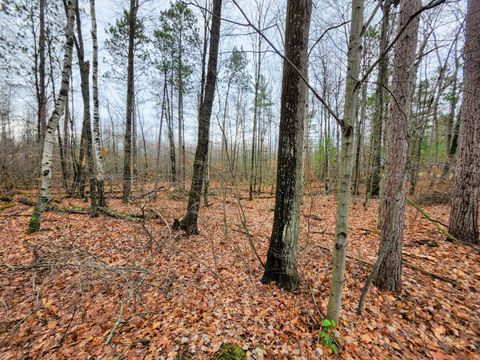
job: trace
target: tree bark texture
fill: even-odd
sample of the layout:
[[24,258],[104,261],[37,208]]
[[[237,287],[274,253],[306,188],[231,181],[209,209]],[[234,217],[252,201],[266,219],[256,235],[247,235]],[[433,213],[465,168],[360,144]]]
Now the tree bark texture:
[[302,182],[304,125],[304,119],[306,115],[307,95],[307,87],[298,71],[305,77],[307,76],[308,62],[308,42],[312,5],[312,0],[288,0],[287,7],[285,37],[285,56],[298,70],[285,60],[283,66],[283,72],[277,170],[276,195],[273,226],[262,283],[267,284],[274,281],[281,288],[291,291],[297,289],[299,284],[299,277],[297,271],[297,250],[300,215],[300,208],[303,186]]
[[198,233],[198,225],[197,225],[202,187],[204,179],[205,165],[208,158],[208,152],[209,136],[212,108],[215,94],[215,90],[217,78],[217,71],[218,53],[220,38],[221,14],[222,0],[214,0],[213,5],[213,11],[210,35],[210,42],[206,81],[205,86],[204,98],[200,106],[198,126],[198,139],[193,168],[192,182],[186,214],[183,218],[180,223],[181,228],[189,235]]
[[464,48],[464,90],[459,133],[458,156],[456,165],[452,198],[452,203],[449,224],[449,233],[460,241],[475,244],[479,244],[478,218],[479,206],[478,201],[480,181],[480,0],[468,0],[466,27],[466,40]]
[[123,186],[123,202],[127,203],[130,197],[132,182],[132,117],[134,110],[134,106],[133,102],[134,96],[134,56],[136,15],[138,8],[137,0],[130,0],[129,21],[129,33],[128,54],[127,77],[127,93],[126,116],[124,143],[124,163]]
[[[385,108],[386,88],[388,85],[388,55],[384,55],[379,62],[378,67],[376,94],[375,112],[373,118],[371,138],[371,155],[369,179],[367,183],[367,193],[368,197],[378,197],[380,193],[381,163],[382,137],[382,131]],[[383,54],[386,50],[388,45],[388,33],[391,4],[391,0],[386,0],[383,5],[383,16],[381,25],[380,44],[379,54]]]
[[99,206],[103,207],[106,205],[104,191],[105,172],[104,171],[104,161],[101,149],[100,138],[100,130],[98,84],[98,53],[97,28],[95,6],[95,0],[90,0],[91,30],[93,51],[92,60],[92,86],[93,108],[93,144],[95,156],[96,174],[98,198],[98,202]]
[[[389,109],[390,113],[387,125],[387,141],[384,188],[381,211],[381,237],[379,255],[382,259],[378,272],[373,283],[382,290],[397,291],[401,290],[402,252],[406,186],[407,159],[409,136],[409,124],[410,120],[415,78],[414,65],[416,54],[419,20],[418,16],[413,19],[399,38],[394,49],[394,57],[392,87],[392,99]],[[420,7],[420,0],[400,0],[400,22],[398,27],[400,30],[403,26]]]
[[38,111],[38,139],[40,144],[43,143],[46,130],[47,107],[46,84],[46,58],[45,51],[46,35],[45,22],[46,4],[46,0],[39,0],[39,44],[39,74]]
[[73,0],[67,0],[67,15],[66,38],[61,83],[61,87],[57,99],[53,113],[49,119],[45,136],[42,157],[41,184],[39,198],[36,206],[32,214],[29,226],[29,232],[38,231],[40,227],[41,215],[50,199],[51,195],[52,166],[53,156],[53,149],[55,141],[55,132],[60,118],[64,112],[66,102],[69,88],[69,83],[72,70],[72,56],[74,40],[73,29],[75,18],[75,6]]
[[333,262],[332,281],[330,287],[329,300],[327,310],[327,318],[331,320],[338,321],[341,308],[341,298],[342,298],[345,273],[345,265],[348,230],[348,221],[351,191],[351,184],[353,165],[354,131],[354,125],[357,109],[358,99],[360,87],[357,86],[360,69],[360,64],[362,52],[362,45],[361,34],[363,23],[364,0],[354,0],[352,3],[352,17],[349,41],[347,75],[345,92],[344,113],[342,132],[342,143],[339,173],[338,201],[336,215],[335,242],[333,253]]

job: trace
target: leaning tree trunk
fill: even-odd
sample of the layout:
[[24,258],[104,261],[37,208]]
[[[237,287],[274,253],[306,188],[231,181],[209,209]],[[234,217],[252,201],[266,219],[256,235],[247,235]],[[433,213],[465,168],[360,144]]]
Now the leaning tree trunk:
[[65,50],[62,74],[61,86],[54,110],[48,122],[47,129],[45,134],[42,158],[41,181],[41,185],[39,197],[37,204],[32,214],[29,226],[29,232],[38,231],[40,227],[41,215],[45,208],[47,203],[50,199],[51,195],[52,166],[53,156],[53,149],[55,141],[55,133],[59,120],[65,109],[65,105],[69,88],[69,83],[72,70],[72,56],[74,40],[73,31],[73,27],[75,19],[75,12],[73,0],[67,0],[67,18],[66,35]]
[[137,0],[130,0],[129,25],[128,61],[127,72],[127,93],[126,118],[124,144],[124,163],[123,186],[123,202],[128,202],[130,197],[132,182],[132,115],[134,110],[133,106],[134,90],[134,56],[136,15],[138,7]]
[[95,157],[98,203],[102,207],[106,206],[104,191],[105,172],[104,171],[104,159],[101,151],[100,138],[99,109],[98,86],[98,53],[97,32],[97,28],[95,8],[95,0],[90,0],[91,28],[93,52],[92,59],[92,86],[93,108],[93,141]]
[[464,89],[459,136],[458,156],[456,167],[452,197],[452,202],[449,225],[449,233],[461,241],[474,244],[479,244],[478,217],[478,201],[480,181],[480,0],[468,0],[466,35],[464,50],[465,63],[464,68]]
[[[419,17],[416,16],[401,35],[395,45],[395,55],[393,68],[392,91],[392,98],[395,100],[390,103],[390,114],[387,126],[387,142],[384,189],[381,214],[381,237],[379,254],[380,266],[373,283],[379,288],[383,290],[397,291],[401,289],[402,250],[406,189],[405,182],[407,167],[408,141],[408,133],[415,79],[414,66],[418,33]],[[400,23],[398,28],[402,29],[406,23],[420,7],[420,0],[400,0]]]
[[204,97],[200,106],[198,126],[198,141],[194,160],[192,182],[186,214],[180,222],[180,226],[189,235],[198,233],[198,228],[197,224],[201,193],[204,179],[205,166],[208,156],[209,133],[210,127],[212,108],[214,99],[217,76],[217,67],[220,36],[221,14],[222,0],[214,0],[213,5],[213,14],[210,35],[210,44],[208,65]]
[[348,228],[348,218],[349,214],[353,160],[354,135],[353,131],[360,87],[357,80],[359,76],[362,47],[361,33],[363,25],[364,0],[354,0],[352,3],[352,16],[349,43],[348,56],[348,66],[345,93],[344,114],[342,129],[342,142],[340,166],[338,197],[338,202],[336,216],[335,243],[333,251],[333,268],[329,299],[326,317],[331,320],[338,321],[341,308],[341,301],[344,281],[346,252]]
[[297,289],[299,284],[299,277],[297,271],[297,250],[300,216],[300,205],[302,196],[304,119],[306,114],[307,86],[302,77],[306,79],[308,66],[308,40],[312,6],[312,0],[288,0],[287,7],[285,37],[285,56],[289,61],[284,61],[281,102],[277,171],[276,195],[273,226],[262,283],[267,284],[273,281],[280,287],[291,291]]

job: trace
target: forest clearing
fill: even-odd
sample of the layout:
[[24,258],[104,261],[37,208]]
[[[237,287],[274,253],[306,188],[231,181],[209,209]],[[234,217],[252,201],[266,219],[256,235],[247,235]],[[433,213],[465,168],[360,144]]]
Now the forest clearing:
[[0,3],[0,359],[162,359],[169,360],[356,359],[480,359],[480,0],[62,0],[5,0]]

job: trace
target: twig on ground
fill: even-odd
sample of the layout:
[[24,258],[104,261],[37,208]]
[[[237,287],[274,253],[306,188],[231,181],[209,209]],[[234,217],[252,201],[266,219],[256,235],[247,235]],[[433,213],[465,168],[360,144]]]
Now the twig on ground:
[[39,306],[30,313],[25,317],[16,323],[8,332],[0,341],[0,347],[1,347],[7,338],[23,323],[30,317],[40,310],[43,309],[43,306]]
[[126,319],[123,319],[123,317],[124,305],[130,301],[134,296],[136,292],[142,285],[145,279],[146,275],[146,273],[137,283],[134,288],[130,291],[128,296],[126,300],[124,300],[120,301],[120,306],[118,315],[117,319],[115,323],[110,331],[106,341],[105,340],[104,346],[108,346],[112,340],[116,330],[122,323],[126,322]]

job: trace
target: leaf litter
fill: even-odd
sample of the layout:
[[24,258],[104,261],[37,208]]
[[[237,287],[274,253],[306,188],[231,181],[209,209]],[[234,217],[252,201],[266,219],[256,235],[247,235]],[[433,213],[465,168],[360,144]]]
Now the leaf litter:
[[[186,237],[180,232],[172,232],[162,219],[132,220],[58,212],[44,212],[42,231],[29,235],[25,233],[31,208],[20,204],[2,211],[0,237],[0,359],[30,358],[35,359],[66,358],[213,359],[223,344],[230,344],[241,347],[249,359],[313,359],[337,356],[318,339],[322,317],[326,310],[330,277],[336,202],[332,195],[304,196],[298,259],[302,283],[300,291],[294,294],[261,284],[262,267],[252,250],[233,198],[223,203],[222,196],[211,197],[212,206],[202,207],[199,222],[201,235]],[[390,293],[371,288],[364,313],[358,316],[355,312],[361,288],[376,257],[379,234],[376,229],[377,203],[373,200],[369,208],[353,203],[350,212],[349,240],[342,317],[334,332],[339,345],[339,356],[345,359],[408,358],[443,359],[477,359],[480,352],[480,254],[475,249],[448,242],[443,234],[412,207],[407,206],[404,242],[404,262],[454,281],[454,285],[408,267],[403,268],[403,287],[401,293]],[[257,252],[265,258],[273,216],[274,198],[242,202],[249,231],[253,236]],[[169,221],[183,214],[186,199],[162,193],[148,204]],[[448,206],[430,205],[425,210],[434,218],[445,223],[448,219]],[[126,205],[115,199],[109,201],[109,207],[118,211],[139,213],[139,203]],[[63,207],[85,207],[80,200],[67,199],[60,202]]]

